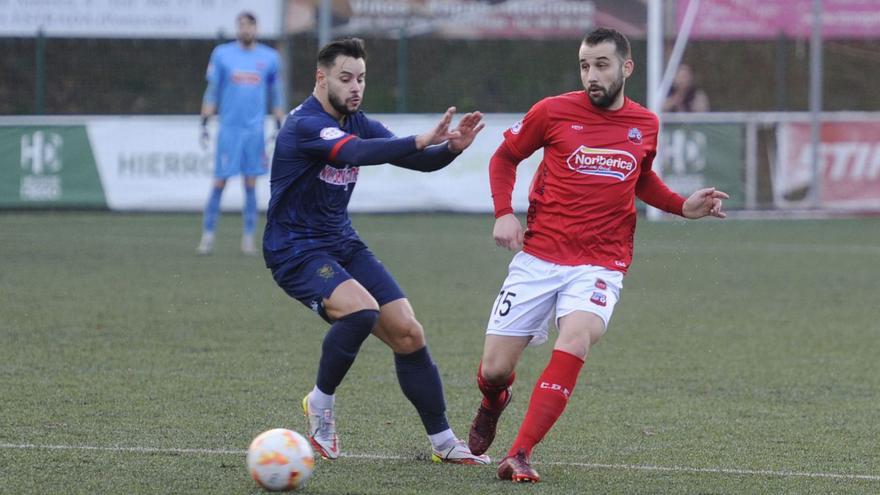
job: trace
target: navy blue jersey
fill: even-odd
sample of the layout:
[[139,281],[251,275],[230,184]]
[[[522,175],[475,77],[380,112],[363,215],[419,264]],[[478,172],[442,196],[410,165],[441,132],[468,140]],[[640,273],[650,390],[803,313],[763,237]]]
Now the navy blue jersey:
[[414,136],[398,138],[380,122],[370,119],[361,111],[346,116],[342,125],[324,110],[317,98],[312,95],[290,113],[278,135],[273,156],[270,184],[271,193],[263,242],[264,258],[270,267],[310,252],[331,250],[358,236],[351,224],[347,209],[361,166],[389,163],[401,167],[424,172],[439,170],[453,161],[457,155],[450,150],[447,143],[429,146],[419,152]]
[[271,265],[309,251],[329,249],[347,239],[358,238],[348,215],[347,207],[357,180],[360,165],[341,161],[340,152],[350,141],[358,139],[385,138],[404,143],[393,143],[408,148],[408,152],[416,152],[414,138],[397,139],[383,124],[368,118],[360,111],[348,116],[342,125],[323,109],[319,101],[312,96],[290,113],[278,135],[273,158],[270,183],[271,193],[263,244],[267,264]]

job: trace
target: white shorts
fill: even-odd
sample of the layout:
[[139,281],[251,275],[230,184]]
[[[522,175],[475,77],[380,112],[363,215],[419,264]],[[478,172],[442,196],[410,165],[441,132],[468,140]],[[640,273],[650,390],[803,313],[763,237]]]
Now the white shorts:
[[548,339],[549,321],[554,312],[557,320],[574,311],[583,311],[595,314],[602,318],[607,328],[622,287],[623,273],[594,265],[565,266],[547,262],[524,252],[518,252],[510,263],[508,275],[492,308],[486,333],[490,335],[515,336],[532,336],[529,345],[540,345]]

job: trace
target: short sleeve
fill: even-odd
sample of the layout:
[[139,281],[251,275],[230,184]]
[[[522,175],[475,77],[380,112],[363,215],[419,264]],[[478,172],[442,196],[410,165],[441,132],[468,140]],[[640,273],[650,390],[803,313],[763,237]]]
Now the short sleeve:
[[532,155],[535,151],[543,147],[545,143],[545,133],[547,125],[547,100],[545,99],[535,104],[526,114],[523,119],[517,122],[503,133],[506,142],[512,151],[513,151],[522,159]]

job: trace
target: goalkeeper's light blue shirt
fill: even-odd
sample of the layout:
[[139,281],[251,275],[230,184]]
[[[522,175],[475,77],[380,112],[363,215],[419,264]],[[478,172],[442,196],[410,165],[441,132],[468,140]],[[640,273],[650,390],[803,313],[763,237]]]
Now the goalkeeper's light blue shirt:
[[277,51],[263,44],[255,43],[251,49],[245,49],[237,40],[217,46],[213,50],[207,70],[206,78],[209,84],[204,96],[204,103],[216,104],[221,126],[245,128],[253,128],[262,127],[267,111],[268,98],[273,108],[283,108],[282,88],[279,79],[279,57]]

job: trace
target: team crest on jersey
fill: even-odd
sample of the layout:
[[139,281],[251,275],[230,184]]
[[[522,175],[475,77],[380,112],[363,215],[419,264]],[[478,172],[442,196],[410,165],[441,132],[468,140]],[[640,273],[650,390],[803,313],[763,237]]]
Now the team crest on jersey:
[[324,140],[334,140],[344,136],[345,132],[340,129],[335,127],[325,127],[320,132],[320,137]]
[[603,176],[615,178],[622,181],[629,177],[637,169],[637,161],[633,155],[623,150],[592,148],[582,145],[568,157],[567,164],[570,169],[582,174]]
[[523,125],[523,121],[521,120],[520,120],[510,127],[510,132],[515,135],[518,134],[521,130]]
[[605,307],[607,303],[607,296],[600,292],[593,292],[592,296],[590,297],[590,301],[595,304],[599,306]]
[[639,128],[634,127],[629,129],[628,133],[628,137],[629,141],[635,144],[642,144],[643,136]]
[[329,165],[325,165],[324,169],[319,174],[319,179],[329,184],[346,186],[349,184],[356,183],[359,175],[359,167],[348,167],[341,169],[333,167]]
[[317,270],[318,276],[324,279],[329,279],[331,278],[336,274],[332,266],[328,264],[325,264]]

